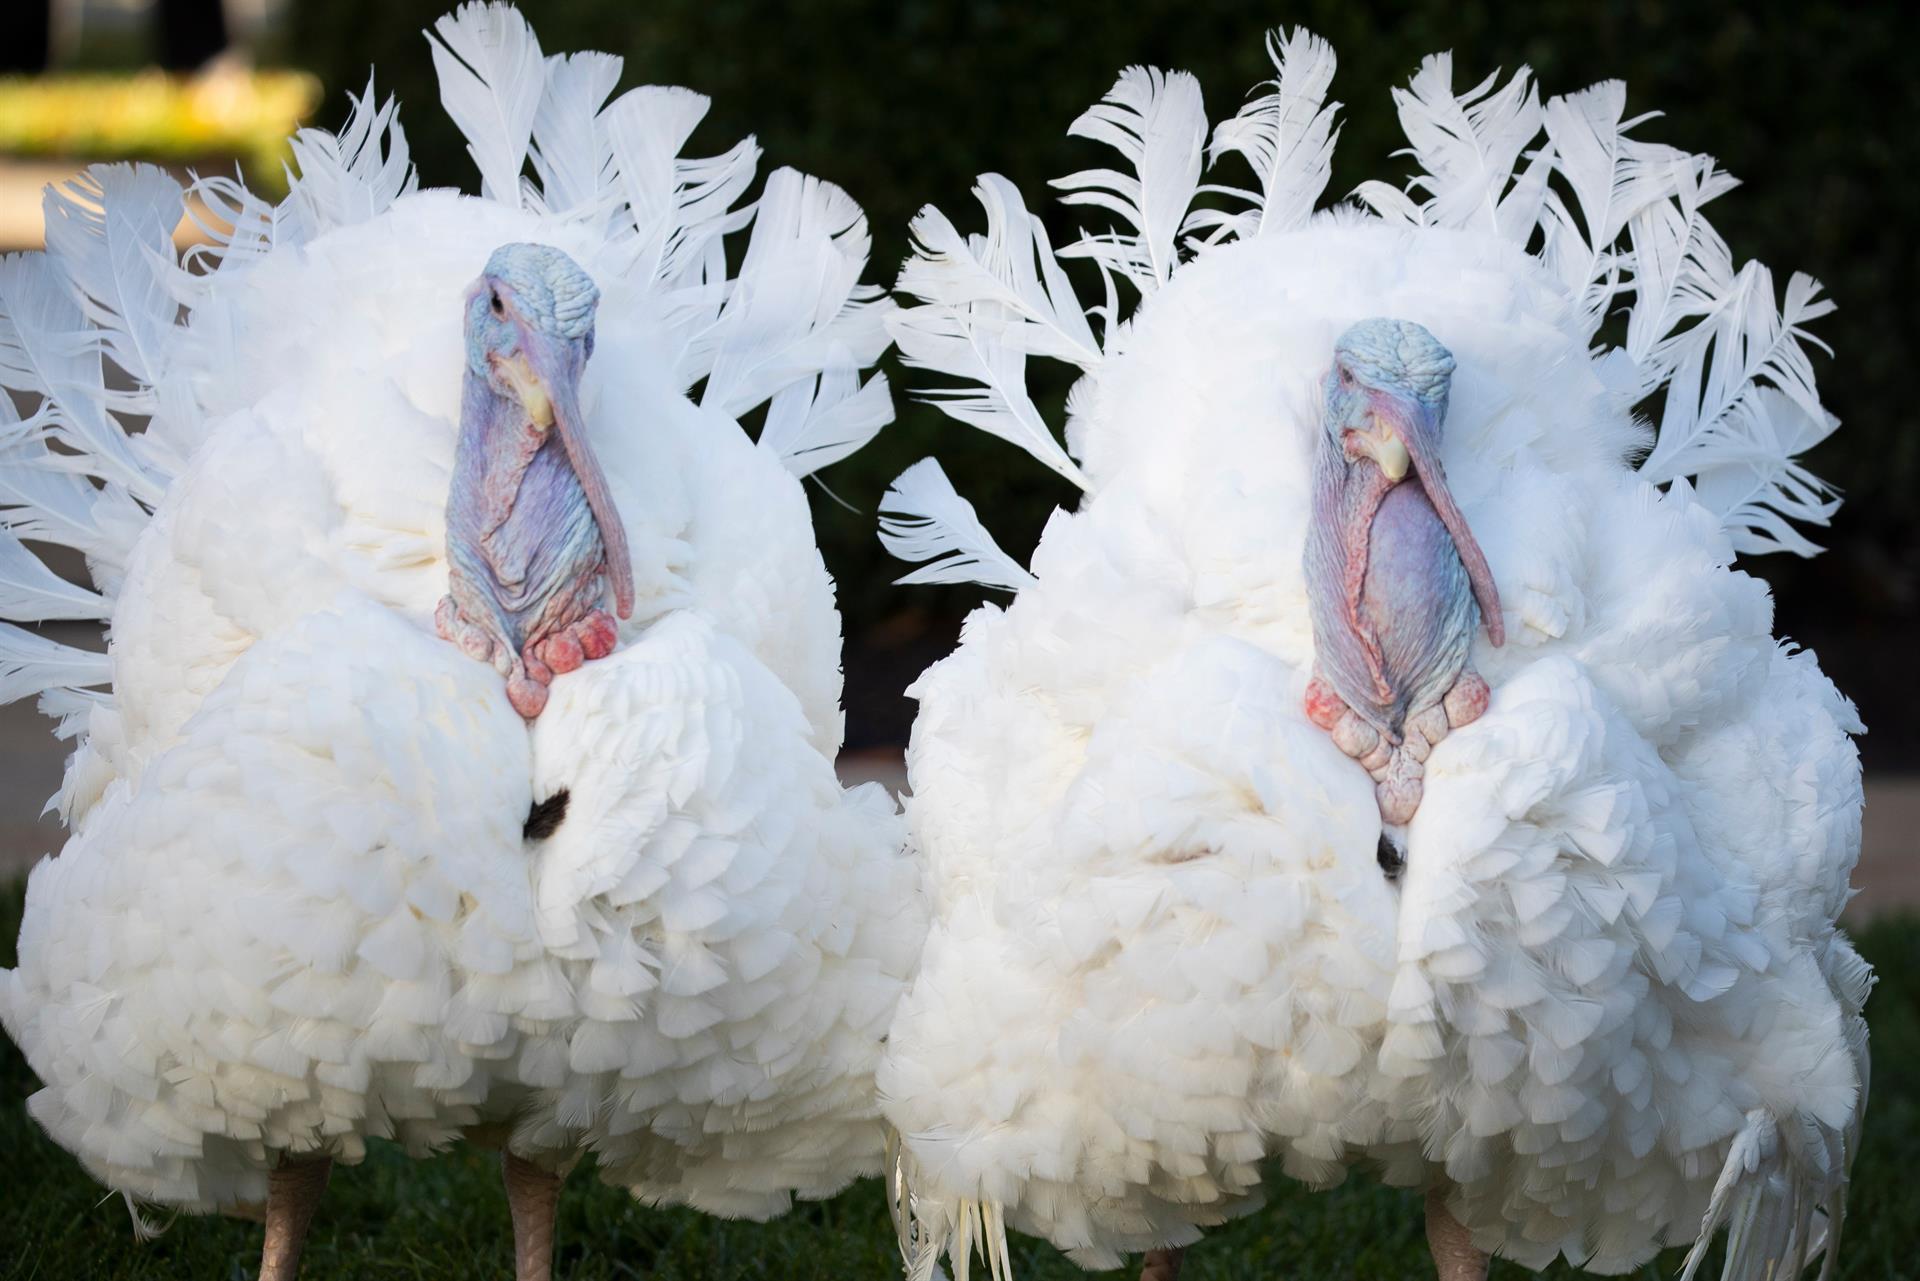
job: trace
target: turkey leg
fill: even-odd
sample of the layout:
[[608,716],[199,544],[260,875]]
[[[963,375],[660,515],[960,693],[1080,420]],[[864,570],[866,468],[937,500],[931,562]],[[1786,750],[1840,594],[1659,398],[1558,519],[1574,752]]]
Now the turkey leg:
[[1490,1262],[1489,1256],[1472,1245],[1469,1232],[1445,1209],[1445,1195],[1442,1188],[1429,1189],[1426,1198],[1426,1232],[1439,1281],[1486,1281]]
[[1149,1250],[1144,1256],[1139,1281],[1176,1281],[1184,1261],[1185,1247]]
[[289,1160],[283,1157],[281,1164],[269,1173],[265,1233],[258,1281],[294,1281],[306,1235],[330,1176],[331,1158]]
[[516,1281],[550,1281],[555,1231],[554,1224],[562,1177],[507,1152],[503,1156],[503,1171],[514,1232]]

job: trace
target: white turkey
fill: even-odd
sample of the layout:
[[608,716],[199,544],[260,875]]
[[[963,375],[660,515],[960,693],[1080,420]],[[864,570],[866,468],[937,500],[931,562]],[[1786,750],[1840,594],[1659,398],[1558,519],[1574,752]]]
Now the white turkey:
[[[1725,1277],[1782,1278],[1836,1248],[1867,1083],[1864,965],[1836,923],[1859,848],[1857,716],[1808,655],[1774,638],[1766,586],[1732,566],[1736,554],[1816,550],[1792,522],[1824,523],[1834,502],[1793,457],[1832,430],[1803,347],[1805,325],[1829,309],[1811,280],[1735,263],[1701,209],[1733,184],[1709,159],[1639,139],[1617,82],[1542,102],[1526,71],[1456,91],[1449,56],[1431,57],[1395,98],[1419,172],[1404,189],[1370,181],[1355,203],[1318,211],[1335,135],[1331,49],[1296,31],[1269,39],[1278,79],[1212,132],[1212,162],[1253,176],[1200,187],[1207,128],[1193,77],[1133,67],[1070,131],[1116,148],[1123,161],[1055,184],[1111,219],[1057,253],[1011,183],[982,176],[983,236],[923,209],[899,291],[918,300],[888,322],[906,361],[949,379],[930,393],[956,418],[1017,444],[1084,491],[1076,510],[1054,512],[1027,569],[1002,551],[931,460],[901,475],[882,507],[882,537],[928,581],[977,581],[1015,595],[970,615],[957,650],[918,679],[908,820],[935,902],[925,955],[891,1031],[879,1082],[901,1142],[893,1191],[912,1274],[978,1249],[1001,1276],[1009,1227],[1040,1235],[1091,1268],[1146,1250],[1148,1276],[1171,1277],[1187,1243],[1258,1202],[1262,1158],[1319,1187],[1360,1163],[1425,1192],[1428,1234],[1443,1278],[1484,1277],[1490,1255],[1624,1273],[1668,1245],[1690,1245],[1689,1278],[1726,1225]],[[1039,356],[1080,367],[1061,447],[1024,387],[1024,362]],[[1105,287],[1085,308],[1060,259],[1090,259]]]
[[[892,415],[884,379],[859,377],[885,347],[883,291],[859,283],[869,246],[863,215],[840,189],[783,168],[744,206],[759,154],[751,139],[708,159],[680,154],[708,102],[683,88],[639,87],[608,102],[622,62],[599,52],[547,58],[517,11],[469,4],[431,33],[444,104],[470,141],[483,195],[417,190],[395,109],[367,92],[338,136],[306,129],[292,141],[300,175],[277,206],[222,177],[196,183],[214,243],[177,266],[170,242],[184,193],[157,169],[101,165],[47,199],[48,251],[0,263],[0,375],[29,411],[0,427],[0,606],[13,620],[104,619],[109,651],[84,653],[17,626],[0,629],[0,697],[36,696],[76,744],[58,801],[72,839],[31,874],[16,970],[0,973],[0,1016],[44,1085],[28,1104],[39,1124],[128,1202],[200,1210],[266,1201],[265,1277],[289,1277],[331,1162],[355,1163],[375,1136],[424,1154],[468,1135],[503,1147],[522,1281],[548,1275],[558,1181],[583,1152],[641,1200],[762,1218],[880,1168],[884,1138],[872,1082],[882,1035],[919,945],[926,909],[893,803],[876,785],[843,792],[832,768],[841,733],[838,617],[798,477],[863,445]],[[54,577],[21,539],[85,552],[93,590]],[[771,400],[757,444],[735,418]]]

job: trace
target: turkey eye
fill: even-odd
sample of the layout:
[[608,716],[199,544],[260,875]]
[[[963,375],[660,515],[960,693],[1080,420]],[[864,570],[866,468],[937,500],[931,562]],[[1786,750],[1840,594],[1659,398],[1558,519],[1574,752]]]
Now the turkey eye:
[[504,317],[504,303],[496,291],[491,294],[491,311],[497,317]]
[[1351,373],[1343,366],[1339,371],[1339,382],[1341,387],[1345,389],[1351,389],[1354,384]]

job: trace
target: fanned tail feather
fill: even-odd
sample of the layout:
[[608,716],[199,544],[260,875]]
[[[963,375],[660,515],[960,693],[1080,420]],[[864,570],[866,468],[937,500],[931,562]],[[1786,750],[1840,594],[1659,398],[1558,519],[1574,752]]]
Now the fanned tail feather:
[[254,195],[237,173],[232,178],[222,174],[195,175],[188,189],[188,212],[200,239],[186,251],[182,262],[191,281],[205,281],[228,258],[262,257],[271,252],[280,235],[281,209]]
[[964,237],[938,209],[930,205],[920,210],[910,225],[914,251],[902,268],[896,288],[942,310],[964,316],[988,339],[1006,344],[1027,355],[1050,357],[1088,368],[1098,365],[1103,354],[1082,306],[1055,255],[1041,220],[1028,212],[1017,189],[999,174],[984,174],[972,190],[987,215],[986,234]]
[[889,552],[899,559],[924,565],[895,581],[900,584],[975,583],[1015,593],[1037,581],[1015,559],[1000,549],[979,519],[972,505],[959,495],[935,459],[920,460],[896,478],[882,499],[879,537]]
[[73,179],[48,188],[43,202],[47,251],[63,270],[88,321],[96,328],[102,353],[138,385],[136,390],[125,395],[119,406],[137,412],[152,412],[155,402],[145,393],[167,374],[169,337],[179,308],[164,280],[173,266],[172,233],[183,214],[181,186],[163,170],[147,165],[105,164],[92,166]]
[[1214,209],[1197,210],[1186,219],[1185,233],[1212,231],[1212,237],[1246,239],[1305,226],[1330,177],[1332,157],[1338,135],[1335,120],[1341,104],[1325,101],[1338,62],[1330,45],[1301,27],[1288,34],[1276,29],[1267,34],[1267,52],[1279,74],[1265,86],[1273,91],[1247,102],[1235,116],[1218,124],[1212,138],[1210,162],[1217,165],[1225,153],[1238,153],[1251,165],[1259,185],[1256,190],[1209,184],[1200,190],[1247,202],[1252,210],[1234,213]]
[[793,383],[772,398],[757,444],[774,452],[794,475],[802,477],[847,457],[865,445],[893,419],[893,406],[886,375],[877,373],[863,385],[859,379],[857,362],[843,348],[817,378]]
[[[679,154],[711,103],[704,95],[679,87],[643,86],[621,96],[606,113],[622,193],[637,235],[635,275],[670,285],[695,283],[720,237],[746,226],[753,211],[732,209],[753,179],[760,152],[751,136],[720,156],[690,159]],[[717,314],[721,298],[711,298],[709,314]],[[724,262],[714,276],[724,280]]]
[[219,268],[230,264],[237,267],[271,254],[276,247],[303,244],[330,228],[366,221],[384,212],[395,200],[418,187],[396,100],[379,101],[371,73],[363,93],[349,96],[349,117],[338,135],[314,128],[298,129],[289,141],[294,161],[287,173],[289,195],[275,206],[253,194],[240,178],[222,175],[196,176],[189,189],[188,213],[204,239],[188,250],[174,279],[175,294],[190,306],[210,287]]
[[1439,53],[1426,59],[1405,90],[1392,91],[1412,152],[1424,170],[1409,183],[1409,190],[1424,190],[1428,197],[1421,209],[1426,224],[1502,233],[1501,206],[1516,161],[1540,128],[1543,112],[1528,69],[1523,67],[1503,86],[1496,88],[1498,73],[1457,96],[1452,89],[1452,55]]
[[[1611,303],[1623,287],[1622,260],[1615,249],[1624,231],[1649,210],[1666,207],[1667,198],[1675,193],[1678,166],[1693,159],[1665,146],[1642,143],[1628,133],[1648,117],[1625,119],[1625,85],[1612,80],[1546,102],[1543,120],[1558,171],[1575,198],[1571,206],[1558,191],[1547,191],[1541,215],[1543,262],[1577,304],[1586,336],[1596,333]],[[1643,257],[1633,265],[1638,292],[1645,294],[1652,265]],[[1702,200],[1732,184],[1720,173]]]
[[1137,66],[1125,69],[1105,98],[1072,123],[1067,133],[1109,144],[1131,164],[1132,174],[1106,168],[1083,170],[1052,182],[1065,193],[1063,204],[1096,206],[1119,216],[1131,230],[1086,235],[1062,255],[1092,258],[1106,270],[1128,279],[1144,297],[1167,282],[1178,265],[1177,238],[1198,185],[1206,123],[1200,85],[1191,74]]
[[1789,550],[1809,556],[1819,549],[1789,524],[1790,520],[1825,526],[1839,505],[1822,483],[1793,459],[1831,433],[1839,423],[1820,403],[1811,364],[1801,342],[1811,340],[1802,326],[1834,309],[1813,279],[1797,272],[1788,282],[1783,304],[1776,304],[1771,274],[1761,264],[1749,263],[1730,280],[1705,279],[1700,284],[1707,314],[1677,342],[1663,345],[1663,358],[1675,360],[1667,379],[1658,439],[1641,472],[1656,483],[1691,476],[1698,498],[1722,517],[1738,552]]
[[351,107],[347,123],[338,135],[310,127],[297,131],[290,143],[298,173],[277,223],[291,225],[294,243],[305,243],[327,229],[365,222],[385,212],[397,198],[415,188],[417,181],[405,135],[397,120],[397,103],[391,96],[383,103],[378,100],[371,74],[362,96],[350,96]]
[[445,110],[463,134],[482,179],[482,195],[516,208],[522,204],[521,177],[546,83],[545,65],[539,43],[524,17],[508,4],[468,3],[437,20],[428,39]]
[[727,302],[701,345],[713,354],[701,403],[736,416],[800,379],[810,378],[836,361],[835,352],[846,352],[859,365],[871,364],[887,346],[884,318],[893,305],[881,290],[859,284],[871,248],[866,221],[857,204],[837,186],[784,167],[770,175],[756,211],[747,250]]
[[924,300],[925,305],[902,309],[889,319],[889,328],[904,363],[960,378],[973,385],[923,390],[920,394],[951,416],[1016,445],[1084,490],[1089,482],[1056,439],[1025,390],[1025,361],[1029,354],[1050,356],[1090,368],[1102,359],[1086,317],[1051,248],[1041,222],[1029,214],[1012,184],[998,175],[982,175],[974,190],[988,216],[985,236],[964,237],[931,205],[920,212],[911,226],[916,250],[903,267],[897,288]]
[[546,212],[588,217],[609,211],[617,199],[614,183],[616,168],[613,143],[601,110],[620,80],[624,60],[614,55],[590,51],[566,55],[553,55],[546,59],[546,84],[532,127],[531,159],[539,181],[539,202]]
[[[62,222],[47,254],[19,255],[0,260],[0,502],[0,611],[19,621],[105,618],[135,536],[167,484],[152,447],[137,449],[113,411],[143,402],[138,381],[134,393],[109,393],[103,374],[104,360],[159,371],[170,363],[149,324],[157,312],[178,310],[170,295],[156,286],[156,274],[171,268],[151,239],[158,235],[169,253],[180,188],[158,172],[113,165],[92,170],[51,200]],[[106,656],[80,651],[17,628],[0,632],[0,701],[106,683]],[[21,537],[85,552],[98,593],[67,583],[28,552]],[[135,208],[116,213],[112,202],[129,193]],[[24,420],[15,410],[14,394],[31,406]]]
[[[41,423],[40,438],[59,443],[67,451],[57,464],[121,487],[145,503],[157,502],[166,482],[135,450],[127,433],[109,410],[117,404],[131,408],[140,398],[138,393],[108,393],[100,361],[108,342],[100,323],[115,325],[119,312],[110,301],[92,301],[92,317],[88,315],[89,287],[103,300],[146,296],[142,284],[119,290],[105,279],[120,270],[149,278],[154,267],[141,252],[136,232],[116,217],[113,244],[105,244],[107,220],[87,218],[83,206],[52,200],[62,212],[59,233],[49,236],[48,254],[11,256],[0,263],[0,384],[37,402],[34,418]],[[136,363],[145,363],[132,338],[120,333],[119,349]],[[96,189],[106,200],[122,185],[111,172]],[[144,183],[143,198],[152,199],[155,188]]]
[[17,538],[0,527],[0,615],[19,620],[35,622],[105,618],[109,609],[107,602],[97,593],[69,582],[56,574],[23,546]]
[[9,624],[0,623],[0,704],[60,689],[79,689],[107,684],[112,679],[108,655],[66,645]]

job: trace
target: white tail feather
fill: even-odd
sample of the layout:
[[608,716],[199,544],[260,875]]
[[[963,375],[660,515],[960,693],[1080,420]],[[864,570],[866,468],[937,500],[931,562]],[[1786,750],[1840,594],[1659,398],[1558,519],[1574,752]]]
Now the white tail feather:
[[1663,195],[1635,211],[1628,222],[1634,301],[1629,317],[1625,351],[1640,367],[1640,394],[1652,393],[1669,377],[1679,358],[1674,349],[1686,343],[1678,327],[1709,309],[1735,274],[1732,252],[1702,214],[1703,204],[1734,185],[1734,180],[1719,171],[1710,157],[1675,154],[1665,162]]
[[104,619],[110,611],[107,602],[97,593],[69,582],[57,575],[23,546],[13,534],[0,529],[0,615],[21,621],[40,622],[55,620]]
[[147,504],[157,502],[164,484],[134,452],[124,429],[108,412],[100,361],[100,339],[70,291],[70,283],[49,255],[19,255],[0,260],[0,385],[37,401],[44,434],[72,451],[59,464],[123,487]]
[[610,209],[616,199],[614,151],[606,121],[601,118],[602,108],[619,82],[624,60],[614,55],[590,51],[546,58],[546,85],[533,123],[531,157],[540,185],[541,205],[549,212],[587,216]]
[[1217,165],[1225,153],[1241,154],[1253,170],[1259,187],[1252,190],[1221,185],[1206,185],[1201,191],[1228,196],[1253,205],[1249,211],[1196,210],[1182,229],[1190,234],[1211,229],[1213,241],[1229,236],[1244,239],[1305,226],[1329,179],[1337,131],[1334,120],[1341,104],[1325,102],[1337,64],[1330,45],[1300,27],[1288,34],[1276,29],[1267,34],[1267,51],[1279,75],[1265,86],[1273,91],[1247,102],[1235,116],[1220,123],[1213,133],[1210,163]]
[[1783,307],[1775,302],[1770,272],[1751,262],[1729,282],[1706,282],[1717,293],[1708,316],[1663,351],[1678,358],[1668,382],[1657,442],[1640,470],[1655,483],[1693,476],[1698,496],[1726,522],[1738,552],[1789,550],[1810,554],[1818,548],[1788,526],[1788,519],[1825,525],[1837,507],[1819,481],[1792,461],[1795,455],[1827,436],[1838,423],[1820,404],[1809,358],[1801,345],[1804,324],[1833,310],[1814,280],[1798,273],[1789,280]]
[[1428,225],[1425,209],[1402,189],[1380,180],[1366,180],[1356,186],[1352,195],[1385,221],[1418,227]]
[[[86,735],[94,708],[111,705],[111,695],[101,690],[65,687],[56,687],[44,691],[37,700],[37,708],[44,715],[57,722],[54,733],[57,740],[68,741]],[[60,793],[48,799],[43,813],[58,809],[66,817],[67,808]]]
[[239,177],[217,175],[195,176],[188,188],[187,211],[202,239],[187,250],[182,262],[192,282],[205,282],[229,256],[236,260],[266,256],[279,238],[282,210],[254,195]]
[[880,537],[889,552],[899,559],[924,565],[896,580],[898,584],[975,583],[1015,593],[1037,581],[1015,559],[1000,549],[979,519],[972,505],[959,495],[935,459],[924,459],[909,468],[894,480],[881,502]]
[[866,221],[857,204],[837,186],[783,167],[770,176],[755,213],[751,236],[732,291],[711,331],[698,344],[713,355],[701,403],[736,416],[801,378],[811,377],[831,363],[835,350],[849,352],[857,365],[870,364],[887,345],[883,316],[892,306],[880,291],[859,284],[870,247]]
[[745,225],[752,211],[731,208],[752,181],[760,151],[750,137],[719,157],[686,159],[678,154],[709,107],[709,99],[688,89],[646,85],[621,96],[606,113],[621,186],[638,239],[635,272],[641,279],[673,284],[698,270],[708,250],[723,235]]
[[1063,251],[1063,256],[1085,256],[1131,281],[1144,296],[1168,281],[1178,264],[1177,238],[1197,189],[1206,125],[1200,85],[1191,74],[1144,67],[1126,68],[1105,98],[1073,122],[1067,133],[1105,143],[1119,151],[1132,167],[1132,174],[1106,168],[1083,170],[1052,182],[1066,193],[1063,204],[1099,206],[1123,218],[1131,230],[1089,235]]
[[1628,132],[1647,117],[1625,120],[1625,86],[1613,80],[1547,101],[1543,120],[1561,176],[1574,194],[1578,218],[1557,192],[1549,192],[1542,218],[1545,235],[1541,258],[1577,303],[1588,337],[1597,330],[1621,282],[1621,262],[1614,249],[1630,221],[1674,191],[1675,164],[1685,158],[1673,149],[1635,141]]
[[772,398],[757,444],[774,452],[794,475],[803,477],[843,459],[863,447],[893,419],[893,406],[886,375],[877,373],[862,386],[852,356],[842,350],[817,379],[804,379],[787,387]]
[[1497,73],[1456,97],[1452,89],[1452,55],[1439,53],[1426,59],[1405,90],[1394,89],[1393,96],[1413,154],[1425,171],[1413,179],[1409,188],[1426,191],[1425,221],[1433,225],[1473,228],[1498,234],[1501,229],[1500,204],[1522,150],[1538,133],[1543,112],[1528,69],[1523,67],[1505,85],[1495,90]]
[[182,271],[174,276],[175,293],[190,305],[211,282],[211,274],[230,259],[237,263],[266,256],[278,245],[304,243],[328,229],[370,220],[418,185],[394,98],[379,102],[371,74],[362,95],[349,95],[350,116],[338,135],[314,128],[299,129],[288,142],[295,161],[288,171],[289,196],[276,207],[255,196],[240,179],[217,175],[194,178],[186,211],[205,239],[188,250]]
[[58,689],[74,689],[106,684],[112,679],[108,655],[68,646],[9,624],[0,623],[0,704]]
[[929,303],[961,312],[977,312],[983,321],[991,321],[997,334],[1029,355],[1052,357],[1090,368],[1103,358],[1084,310],[1056,258],[1041,220],[1031,215],[1014,186],[999,174],[984,174],[973,189],[987,216],[986,235],[963,237],[936,207],[923,207],[910,226],[915,252],[904,264],[896,287]]
[[[72,548],[93,556],[110,555],[117,549],[106,545],[97,522],[96,505],[100,491],[64,464],[67,459],[48,450],[39,430],[43,424],[30,421],[17,425],[28,430],[19,440],[8,444],[0,435],[0,526],[22,538]],[[0,425],[15,421],[10,398],[0,394]]]
[[384,212],[399,197],[417,184],[404,134],[398,123],[396,101],[377,102],[371,75],[363,95],[350,97],[351,107],[347,123],[338,136],[319,129],[300,129],[289,142],[299,173],[291,182],[282,222],[291,225],[294,243],[303,243],[330,229],[365,222]]
[[1090,369],[1103,358],[1091,328],[1039,222],[1029,214],[1012,184],[998,175],[982,175],[974,190],[988,217],[985,236],[963,237],[937,209],[925,207],[911,224],[916,249],[901,271],[899,290],[926,299],[926,305],[903,309],[889,318],[889,328],[905,363],[965,380],[973,386],[930,389],[920,393],[951,416],[1023,448],[1048,467],[1085,490],[1089,482],[1054,437],[1025,390],[1025,358],[1030,354],[1052,356]]
[[482,179],[482,195],[516,208],[522,203],[521,177],[546,81],[542,50],[526,20],[513,7],[495,3],[468,3],[437,20],[428,38],[445,110],[463,134]]
[[[96,327],[101,352],[144,389],[160,382],[167,372],[168,337],[179,308],[166,280],[174,267],[172,233],[182,216],[183,198],[179,184],[164,171],[149,165],[108,164],[92,166],[68,182],[48,187],[43,203],[47,249],[72,285],[85,316]],[[152,412],[152,399],[137,392],[121,394],[122,406],[136,412]]]
[[922,307],[903,309],[889,325],[904,365],[927,368],[969,380],[974,385],[923,389],[917,394],[954,418],[1017,445],[1084,491],[1091,484],[1055,439],[1025,389],[1025,354],[995,332],[991,324],[942,308]]

